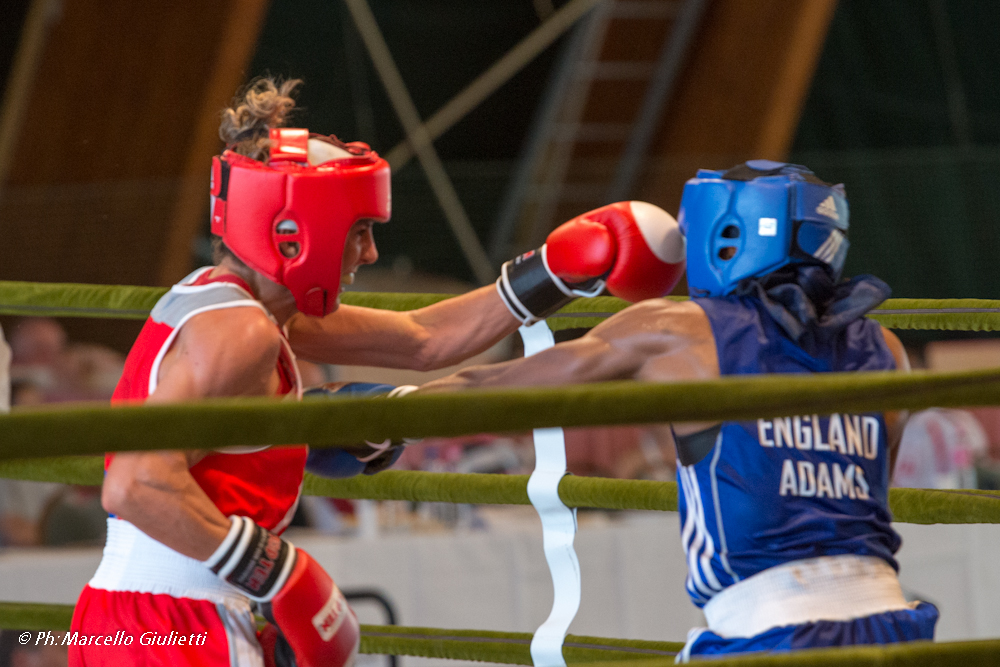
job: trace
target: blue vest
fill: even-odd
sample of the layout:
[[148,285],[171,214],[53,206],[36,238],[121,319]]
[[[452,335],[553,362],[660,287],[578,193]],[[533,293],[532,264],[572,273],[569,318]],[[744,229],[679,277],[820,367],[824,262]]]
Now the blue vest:
[[[688,449],[688,465],[678,465],[679,505],[683,544],[688,560],[687,591],[699,608],[722,589],[765,569],[791,561],[830,555],[851,554],[877,556],[898,567],[893,556],[902,541],[892,528],[887,498],[890,474],[885,422],[881,413],[802,415],[752,421],[725,421],[718,430],[707,432],[709,439],[694,462]],[[755,296],[694,299],[708,317],[714,335],[721,375],[895,370],[895,361],[876,322],[860,317],[829,341],[808,354],[784,333]]]

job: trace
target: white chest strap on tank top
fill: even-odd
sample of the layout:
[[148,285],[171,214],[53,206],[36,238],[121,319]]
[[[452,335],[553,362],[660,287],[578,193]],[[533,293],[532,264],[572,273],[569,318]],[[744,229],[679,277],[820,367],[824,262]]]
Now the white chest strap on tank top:
[[[564,505],[558,494],[558,484],[567,473],[564,436],[562,428],[546,428],[533,430],[536,464],[527,486],[528,496],[540,517],[543,529],[543,548],[553,582],[554,596],[552,609],[548,618],[535,632],[530,647],[534,667],[566,667],[562,647],[568,629],[579,608],[581,596],[581,578],[579,562],[573,546],[576,529],[576,511]],[[543,320],[529,327],[521,326],[519,332],[524,343],[526,357],[553,346],[555,337]]]

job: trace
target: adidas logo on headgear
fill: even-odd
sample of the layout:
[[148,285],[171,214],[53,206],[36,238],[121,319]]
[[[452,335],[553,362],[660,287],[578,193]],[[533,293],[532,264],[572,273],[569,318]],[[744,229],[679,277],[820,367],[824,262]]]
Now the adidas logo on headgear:
[[815,210],[820,214],[835,220],[839,221],[839,215],[837,211],[835,201],[832,195],[830,195],[820,203]]

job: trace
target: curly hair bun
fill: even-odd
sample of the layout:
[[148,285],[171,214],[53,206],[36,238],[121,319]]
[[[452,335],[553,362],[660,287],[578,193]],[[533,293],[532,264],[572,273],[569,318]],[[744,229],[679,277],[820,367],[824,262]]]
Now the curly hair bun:
[[284,126],[296,103],[291,96],[302,82],[298,79],[282,81],[267,77],[261,77],[252,81],[238,94],[229,107],[223,110],[219,133],[220,138],[235,152],[257,160],[266,160],[270,150],[269,129]]

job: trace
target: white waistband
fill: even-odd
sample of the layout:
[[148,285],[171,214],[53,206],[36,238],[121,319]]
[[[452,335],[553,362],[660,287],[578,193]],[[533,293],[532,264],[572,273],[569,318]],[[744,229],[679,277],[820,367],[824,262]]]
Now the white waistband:
[[869,556],[839,555],[791,562],[770,568],[728,587],[713,597],[703,609],[710,630],[723,637],[753,637],[771,628],[822,620],[843,621],[889,611],[911,608],[903,596],[895,570],[883,559]]
[[169,595],[173,597],[203,600],[226,604],[249,605],[248,600],[231,586],[222,581],[201,562],[179,553],[148,536],[129,522],[109,517],[107,540],[100,565],[89,584],[92,588],[114,591],[125,591]]

